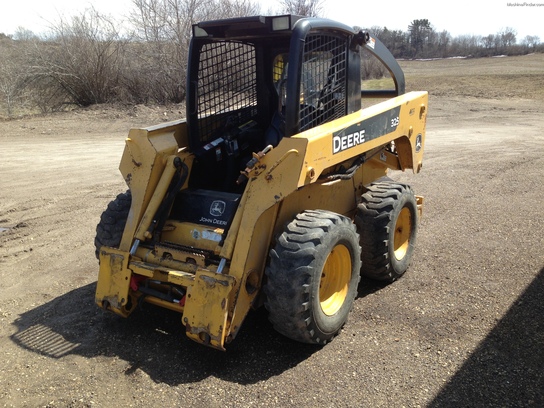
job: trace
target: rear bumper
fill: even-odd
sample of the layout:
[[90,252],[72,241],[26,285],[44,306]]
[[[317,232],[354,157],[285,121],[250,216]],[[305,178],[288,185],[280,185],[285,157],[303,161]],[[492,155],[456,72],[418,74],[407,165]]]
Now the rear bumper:
[[[173,268],[169,265],[157,265],[145,262],[136,257],[131,257],[130,253],[103,246],[100,251],[100,268],[95,298],[96,305],[127,318],[142,300],[143,301],[181,313],[187,336],[193,340],[211,347],[224,350],[224,345],[229,332],[231,317],[229,311],[234,296],[235,278],[229,275],[216,273],[215,271],[189,264],[179,263],[184,268]],[[176,288],[174,296],[166,292],[165,288]],[[149,289],[149,282],[156,288]]]

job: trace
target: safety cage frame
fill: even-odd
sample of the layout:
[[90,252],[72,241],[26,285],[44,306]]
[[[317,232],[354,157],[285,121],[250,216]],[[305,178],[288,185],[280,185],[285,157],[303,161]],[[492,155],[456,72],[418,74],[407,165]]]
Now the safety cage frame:
[[[329,20],[291,16],[283,16],[288,22],[285,27],[276,24],[277,17],[253,17],[241,18],[236,21],[219,20],[192,27],[195,33],[190,44],[187,104],[187,119],[190,135],[190,146],[195,153],[204,146],[219,139],[229,128],[229,121],[235,120],[237,126],[254,119],[264,134],[276,111],[281,110],[278,106],[281,91],[273,80],[277,67],[273,67],[274,59],[280,53],[290,58],[285,65],[285,99],[283,116],[282,135],[288,137],[360,109],[360,84],[356,84],[358,90],[354,92],[348,78],[354,75],[360,77],[359,52],[349,47],[355,32],[349,27]],[[246,29],[250,24],[254,28],[251,33]],[[301,79],[298,72],[306,72]],[[355,69],[355,73],[347,72]]]

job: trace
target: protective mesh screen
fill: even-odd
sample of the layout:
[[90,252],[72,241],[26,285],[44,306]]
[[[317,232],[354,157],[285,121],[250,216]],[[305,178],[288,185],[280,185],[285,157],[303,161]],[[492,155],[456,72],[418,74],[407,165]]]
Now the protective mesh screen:
[[199,120],[199,135],[202,142],[213,140],[215,131],[224,125],[225,117],[222,113],[233,111],[239,111],[238,120],[242,123],[256,113],[251,109],[243,109],[257,106],[255,48],[250,44],[245,44],[234,42],[214,42],[203,46],[200,57],[198,80],[198,95],[197,106],[199,119],[209,117],[203,120]]
[[317,34],[306,37],[303,59],[303,69],[301,77],[301,91],[300,130],[302,131],[344,116],[346,112],[346,91],[347,81],[346,62],[347,42],[345,38],[330,35]]

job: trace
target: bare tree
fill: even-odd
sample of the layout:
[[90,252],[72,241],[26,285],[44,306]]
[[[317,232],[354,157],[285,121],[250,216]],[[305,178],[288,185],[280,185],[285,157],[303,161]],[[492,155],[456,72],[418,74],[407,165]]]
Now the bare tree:
[[102,103],[114,99],[118,88],[124,47],[124,43],[117,29],[117,24],[112,20],[91,8],[85,11],[80,15],[74,16],[69,23],[62,19],[52,27],[52,34],[44,41],[36,43],[33,54],[31,71],[35,81],[52,84],[59,88],[66,94],[68,101],[84,106],[96,103]]
[[20,101],[22,95],[25,89],[26,83],[28,79],[26,71],[20,69],[22,61],[20,57],[20,51],[16,46],[17,44],[13,41],[0,41],[0,48],[2,55],[0,62],[0,102],[4,107],[7,117],[12,117],[16,106]]
[[501,42],[501,46],[504,47],[509,47],[515,44],[516,42],[516,38],[517,32],[514,28],[507,27],[503,29],[498,33],[500,36]]
[[437,50],[438,56],[442,57],[443,58],[448,56],[448,49],[451,43],[452,38],[449,32],[445,30],[442,30],[438,35],[437,46]]
[[307,16],[314,17],[320,16],[323,10],[323,4],[324,0],[280,0],[280,7],[282,7],[282,11],[286,13],[299,15],[303,16]]
[[489,34],[489,35],[482,37],[482,38],[481,42],[483,47],[486,49],[490,49],[493,47],[494,41],[494,36],[493,34]]
[[38,38],[38,36],[32,32],[32,31],[21,26],[19,26],[16,30],[13,36],[14,41],[15,40],[22,41],[28,41],[33,40]]
[[250,0],[219,0],[218,5],[219,15],[227,17],[237,17],[257,15],[261,13],[261,8],[259,4]]
[[131,56],[128,68],[124,80],[125,85],[131,90],[130,94],[137,100],[145,101],[150,100],[161,103],[170,102],[178,103],[184,100],[186,91],[185,86],[186,68],[190,38],[192,33],[192,25],[199,21],[224,18],[259,14],[260,10],[258,3],[247,0],[213,0],[204,2],[199,0],[133,0],[134,9],[130,16],[130,21],[135,29],[135,38],[140,44],[133,44],[130,49]]
[[528,48],[528,49],[535,50],[536,48],[540,43],[540,37],[536,36],[527,35],[522,41],[522,45]]

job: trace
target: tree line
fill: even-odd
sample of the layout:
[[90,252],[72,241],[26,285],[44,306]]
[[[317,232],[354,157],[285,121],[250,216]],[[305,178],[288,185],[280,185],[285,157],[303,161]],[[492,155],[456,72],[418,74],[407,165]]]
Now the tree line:
[[[12,35],[0,34],[0,117],[10,117],[26,113],[62,110],[71,105],[84,106],[109,102],[166,104],[183,102],[185,98],[185,82],[187,59],[192,24],[199,21],[248,15],[289,13],[316,16],[321,13],[323,0],[281,0],[275,10],[263,10],[253,0],[210,0],[203,2],[196,0],[133,0],[132,9],[125,21],[118,21],[92,8],[69,18],[61,18],[53,24],[48,34],[39,36],[27,29],[20,28]],[[398,58],[441,58],[453,56],[469,56],[478,57],[501,54],[510,55],[544,51],[544,47],[538,37],[526,37],[518,45],[515,30],[507,29],[488,37],[470,36],[453,37],[445,31],[437,32],[427,20],[413,20],[405,31],[376,27],[370,29],[392,52]],[[380,77],[385,70],[370,63],[363,71],[367,77]]]
[[373,27],[370,31],[386,45],[396,58],[444,58],[460,56],[465,57],[485,57],[501,55],[521,55],[533,52],[544,52],[544,46],[538,36],[527,35],[518,43],[517,33],[515,29],[507,27],[494,34],[483,35],[462,35],[454,37],[446,30],[439,31],[434,28],[428,19],[416,19],[409,24],[406,31],[398,30],[390,30],[385,27]]

